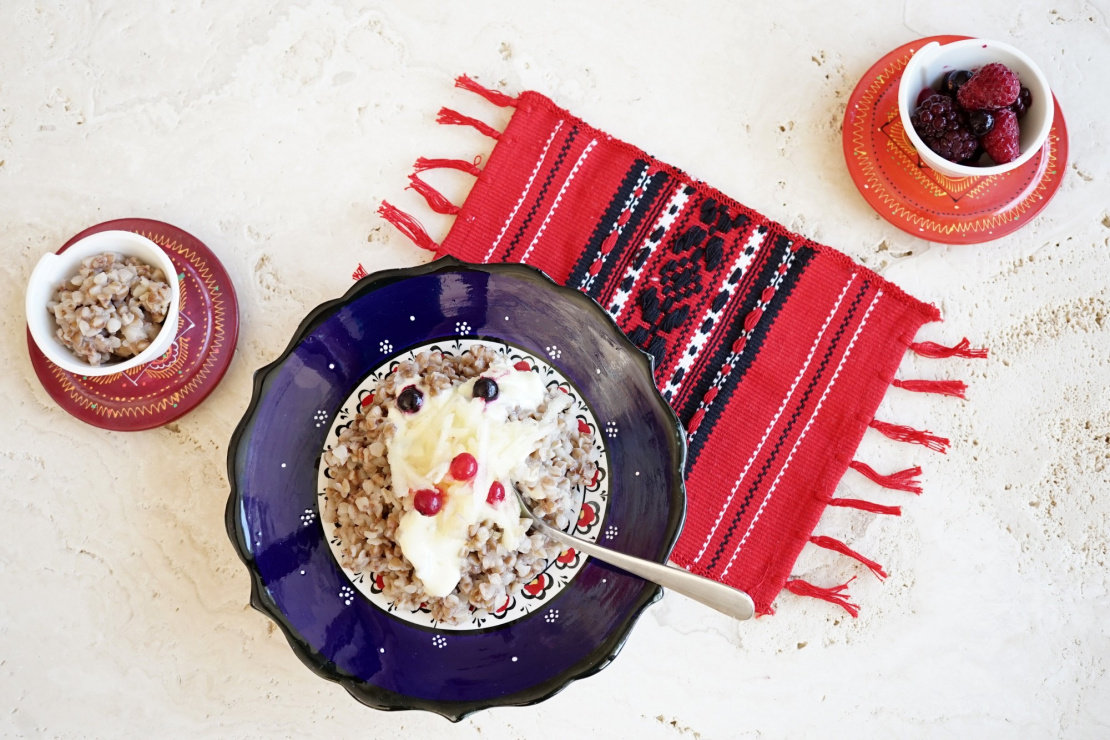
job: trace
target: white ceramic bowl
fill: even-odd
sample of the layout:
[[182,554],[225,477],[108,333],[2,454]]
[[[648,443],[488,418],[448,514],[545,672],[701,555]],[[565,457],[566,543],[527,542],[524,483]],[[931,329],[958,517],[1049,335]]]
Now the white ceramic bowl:
[[[135,233],[124,231],[103,231],[85,237],[60,254],[45,254],[33,269],[28,285],[25,306],[27,323],[35,344],[52,363],[71,373],[87,376],[102,376],[117,373],[157,359],[168,350],[176,334],[180,305],[180,288],[176,269],[167,254],[154,242]],[[123,361],[93,366],[81,360],[56,337],[57,323],[52,313],[45,307],[62,283],[78,273],[81,260],[108,251],[135,257],[154,267],[160,268],[167,277],[171,292],[170,306],[161,330],[152,343],[142,353]]]
[[[933,169],[951,177],[987,176],[1002,173],[1019,167],[1041,150],[1052,126],[1054,106],[1051,90],[1042,72],[1027,56],[1015,48],[1004,43],[979,39],[966,39],[942,45],[936,42],[929,43],[915,53],[904,69],[898,89],[898,104],[901,119],[906,135],[926,164]],[[1029,88],[1033,101],[1020,123],[1020,156],[1008,163],[986,167],[967,166],[947,161],[928,148],[913,129],[911,118],[919,93],[926,87],[937,89],[944,74],[953,70],[976,70],[992,62],[1000,62],[1015,72],[1024,86]]]

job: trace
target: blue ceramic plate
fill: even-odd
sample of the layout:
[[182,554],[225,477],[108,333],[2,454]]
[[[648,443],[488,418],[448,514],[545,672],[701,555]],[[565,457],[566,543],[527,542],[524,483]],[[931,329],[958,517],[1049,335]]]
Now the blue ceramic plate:
[[593,481],[576,528],[577,534],[639,557],[665,562],[679,534],[686,509],[682,477],[685,449],[680,424],[654,386],[650,358],[631,344],[597,303],[575,290],[560,287],[536,269],[521,265],[469,265],[446,257],[423,267],[380,272],[360,280],[343,298],[321,305],[305,318],[282,357],[256,372],[252,402],[232,438],[229,453],[230,496],[225,517],[229,536],[252,576],[251,605],[270,616],[282,629],[297,656],[318,675],[341,683],[357,700],[381,710],[424,709],[456,721],[484,707],[532,704],[551,696],[572,681],[598,672],[616,656],[641,612],[660,597],[663,589],[609,566],[568,552],[518,595],[507,618],[477,613],[463,628],[438,626],[415,614],[399,614],[373,595],[373,587],[341,568],[332,554],[318,512],[319,457],[344,417],[352,413],[362,385],[416,348],[433,345],[455,352],[478,339],[530,364],[572,395],[604,451],[603,482]]

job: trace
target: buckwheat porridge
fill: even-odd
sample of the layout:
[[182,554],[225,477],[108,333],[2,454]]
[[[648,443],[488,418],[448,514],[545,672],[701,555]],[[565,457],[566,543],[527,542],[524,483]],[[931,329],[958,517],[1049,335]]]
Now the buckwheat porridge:
[[150,266],[136,258],[109,252],[83,259],[79,272],[61,285],[47,304],[57,323],[56,335],[77,357],[95,367],[105,362],[131,357],[144,351],[159,333],[171,303],[171,289],[161,269]]
[[414,609],[424,604],[438,621],[456,623],[473,609],[493,610],[539,574],[560,552],[560,546],[539,533],[528,534],[528,521],[522,518],[511,487],[518,487],[539,515],[564,530],[577,513],[576,491],[594,476],[599,460],[592,433],[580,431],[566,395],[555,387],[547,388],[537,373],[509,365],[497,352],[478,344],[457,356],[429,350],[401,364],[383,380],[324,457],[328,481],[321,508],[324,521],[334,525],[343,567],[380,576],[384,594],[399,606]]

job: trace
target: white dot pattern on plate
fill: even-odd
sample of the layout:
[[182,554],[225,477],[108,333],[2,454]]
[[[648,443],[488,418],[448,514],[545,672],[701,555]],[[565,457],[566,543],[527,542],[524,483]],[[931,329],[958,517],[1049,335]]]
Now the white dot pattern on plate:
[[382,340],[379,344],[380,351],[384,353],[389,353],[393,351],[393,346],[389,340]]
[[465,321],[461,321],[455,323],[455,329],[456,333],[461,334],[469,334],[472,330],[471,326]]
[[447,643],[446,638],[441,635],[435,635],[432,639],[433,644],[438,648],[444,648]]
[[[510,364],[524,362],[550,386],[556,384],[567,392],[580,423],[595,431],[594,440],[603,463],[603,473],[581,487],[580,494],[585,505],[590,507],[595,516],[575,519],[574,535],[597,542],[602,537],[608,505],[609,479],[605,435],[600,433],[601,425],[583,398],[552,365],[532,353],[494,341],[460,337],[454,340],[440,340],[409,348],[388,362],[383,362],[354,389],[341,407],[330,412],[328,439],[321,445],[323,451],[330,448],[343,427],[357,411],[362,395],[374,388],[396,363],[411,358],[421,351],[433,348],[453,354],[462,352],[472,346],[483,345],[503,354]],[[510,623],[540,609],[572,582],[588,561],[588,557],[577,557],[561,562],[557,559],[550,562],[537,586],[543,586],[537,591],[523,591],[497,613],[473,612],[469,621],[453,625],[437,623],[427,610],[397,610],[377,587],[371,575],[343,569],[353,588],[363,594],[375,607],[388,611],[403,621],[432,628],[444,633],[484,629],[492,625]],[[335,535],[333,525],[323,521],[324,532],[333,554],[337,554],[338,540]],[[323,468],[318,471],[317,495],[322,496],[327,484]]]

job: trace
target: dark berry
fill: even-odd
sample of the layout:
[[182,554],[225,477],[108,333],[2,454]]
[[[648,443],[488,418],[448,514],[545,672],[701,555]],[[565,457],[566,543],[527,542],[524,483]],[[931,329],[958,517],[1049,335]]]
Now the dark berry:
[[484,377],[480,377],[475,383],[473,387],[473,398],[482,398],[488,401],[495,400],[499,394],[498,384],[492,378]]
[[947,96],[938,94],[930,97],[913,112],[911,120],[914,129],[930,149],[951,162],[959,162],[970,157],[978,146],[976,138],[967,127],[966,114],[956,108],[953,100]]
[[994,116],[989,111],[973,111],[968,114],[968,126],[972,134],[977,137],[983,137],[992,130],[995,124]]
[[460,481],[470,480],[476,473],[478,466],[476,458],[469,453],[463,452],[454,457],[450,464],[450,472],[453,478]]
[[1030,90],[1026,87],[1021,87],[1017,100],[1009,107],[1011,108],[1019,119],[1025,115],[1032,103],[1032,95]]
[[959,164],[970,166],[979,166],[981,157],[985,152],[984,148],[980,145],[979,145],[971,156],[966,159],[959,162]]
[[954,70],[945,74],[942,80],[941,86],[942,90],[953,96],[957,95],[960,88],[969,81],[972,75],[970,71],[964,70]]
[[491,485],[487,497],[487,503],[494,505],[504,500],[505,496],[505,491],[504,487],[500,482],[494,481]]
[[397,405],[400,410],[407,413],[413,413],[417,411],[422,407],[423,401],[423,393],[413,386],[407,386],[399,395],[397,399]]
[[921,105],[928,97],[930,97],[933,95],[938,94],[937,91],[927,87],[920,92],[914,107]]
[[441,510],[443,503],[443,493],[436,489],[423,489],[415,492],[413,498],[414,508],[421,514],[425,516],[433,516]]

